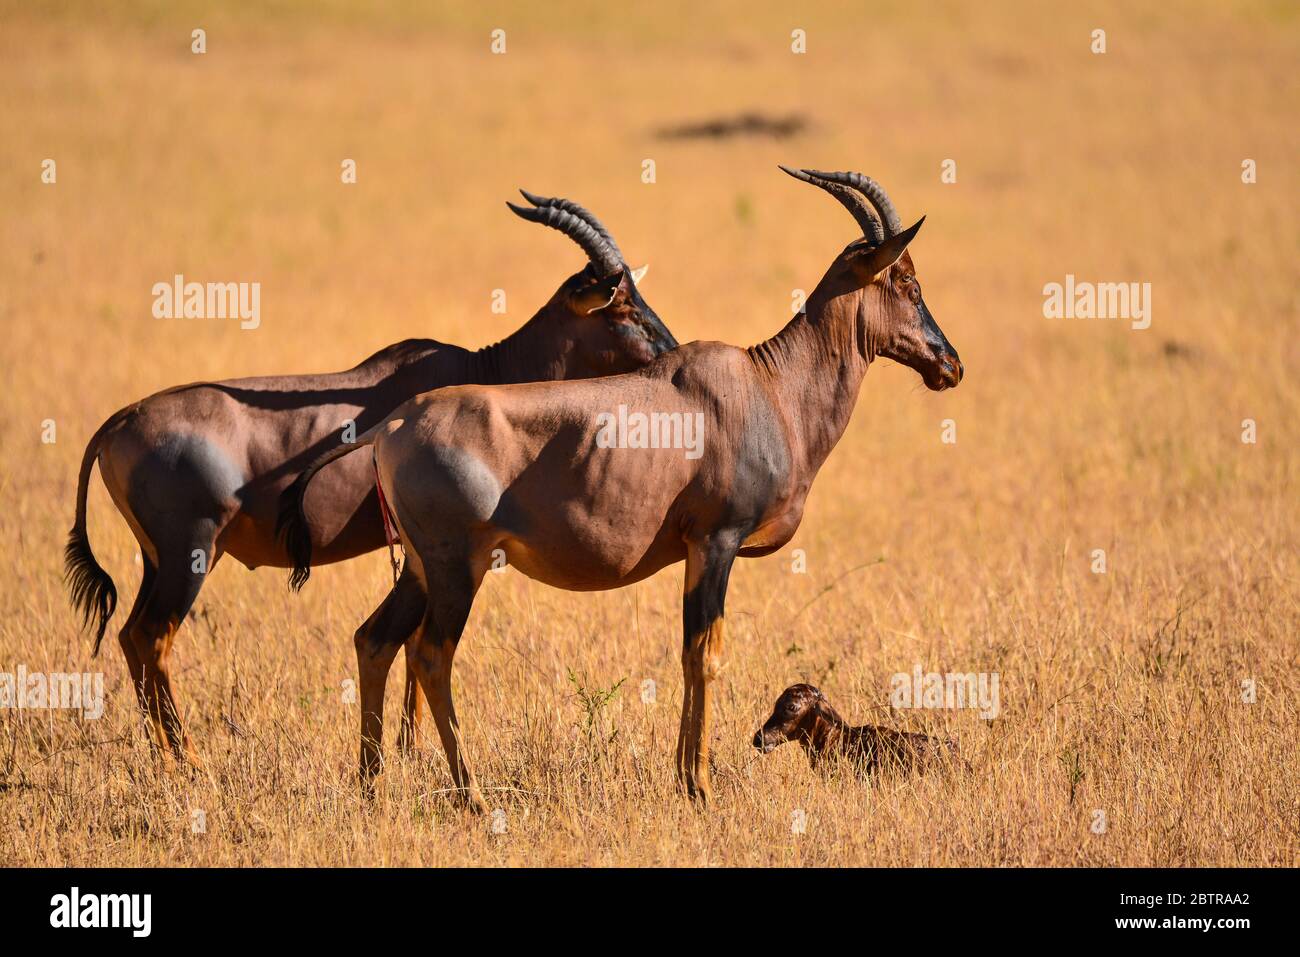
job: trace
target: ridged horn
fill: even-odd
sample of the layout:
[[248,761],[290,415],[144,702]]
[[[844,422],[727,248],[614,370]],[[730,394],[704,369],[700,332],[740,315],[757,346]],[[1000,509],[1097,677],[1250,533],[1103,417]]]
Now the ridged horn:
[[851,213],[866,237],[875,245],[884,241],[885,233],[881,222],[871,205],[858,193],[847,186],[831,179],[813,175],[810,170],[794,169],[778,164],[782,171],[799,180],[816,186],[828,192]]
[[603,276],[608,276],[624,268],[620,254],[586,220],[555,205],[526,208],[507,201],[507,206],[517,215],[526,220],[543,224],[563,233],[572,239],[583,249],[590,261],[600,269]]
[[614,238],[599,220],[587,209],[578,203],[562,197],[544,197],[520,188],[520,193],[535,207],[551,206],[572,213],[587,222],[609,246],[613,253],[619,258],[620,262],[626,262]]
[[828,172],[812,170],[803,171],[818,178],[850,186],[859,191],[868,199],[878,212],[885,227],[886,236],[893,236],[902,230],[901,220],[892,202],[883,188],[874,179],[857,172]]

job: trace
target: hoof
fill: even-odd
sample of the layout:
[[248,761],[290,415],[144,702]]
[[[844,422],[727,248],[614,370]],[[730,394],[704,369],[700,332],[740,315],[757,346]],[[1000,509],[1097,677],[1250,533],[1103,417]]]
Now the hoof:
[[473,815],[478,816],[487,814],[489,810],[487,805],[478,789],[474,788],[455,790],[452,795],[453,802],[463,810]]

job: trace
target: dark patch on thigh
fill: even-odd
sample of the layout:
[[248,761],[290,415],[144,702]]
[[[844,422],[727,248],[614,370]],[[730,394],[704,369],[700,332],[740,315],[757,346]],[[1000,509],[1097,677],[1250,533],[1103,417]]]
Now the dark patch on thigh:
[[[221,447],[197,434],[170,434],[159,441],[136,462],[130,473],[127,496],[131,509],[152,538],[168,531],[157,520],[173,521],[194,518],[220,519],[239,508],[238,490],[246,483],[243,474]],[[175,534],[186,537],[186,529],[176,528]]]
[[393,477],[393,488],[384,487],[388,497],[430,514],[402,516],[407,521],[414,521],[417,526],[444,524],[449,521],[458,524],[489,522],[499,503],[502,492],[500,483],[490,468],[472,452],[449,446],[428,446],[420,449],[419,454],[398,462]]

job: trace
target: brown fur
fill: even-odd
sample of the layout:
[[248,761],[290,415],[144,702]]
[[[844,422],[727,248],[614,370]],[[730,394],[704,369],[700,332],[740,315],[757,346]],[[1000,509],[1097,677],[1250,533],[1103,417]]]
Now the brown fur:
[[966,764],[959,756],[955,741],[873,725],[850,726],[840,717],[820,690],[808,684],[796,684],[787,688],[777,699],[770,717],[755,735],[753,745],[765,754],[788,741],[798,741],[814,768],[827,766],[837,760],[848,760],[863,774],[879,769],[923,770],[930,766],[951,763]]
[[[877,244],[858,239],[838,255],[807,301],[807,309],[771,339],[749,350],[715,342],[694,342],[669,352],[635,373],[576,382],[450,388],[413,398],[357,443],[374,446],[380,476],[406,551],[413,592],[428,594],[420,625],[407,636],[408,658],[428,696],[457,785],[473,807],[483,805],[461,751],[450,693],[450,666],[473,600],[497,548],[524,575],[569,591],[612,589],[638,581],[671,564],[685,560],[682,662],[686,689],[677,753],[678,777],[687,792],[706,800],[710,794],[708,755],[712,684],[720,669],[724,600],[734,558],[765,555],[788,543],[798,527],[812,481],[849,421],[862,379],[874,358],[884,355],[913,367],[934,390],[955,386],[963,375],[960,360],[923,305],[907,248],[919,224]],[[681,449],[603,448],[598,445],[599,417],[620,407],[646,412],[702,414],[707,454],[689,460]],[[342,448],[322,457],[313,469],[351,452]],[[360,682],[381,694],[382,680]]]
[[[297,475],[326,448],[335,448],[349,420],[360,433],[381,420],[404,401],[435,386],[587,377],[636,369],[677,343],[637,292],[632,271],[619,264],[608,274],[594,261],[569,279],[533,318],[508,338],[476,352],[430,340],[408,340],[389,346],[350,370],[331,374],[259,377],[177,386],[139,401],[112,415],[87,445],[79,477],[75,520],[65,556],[74,605],[97,621],[96,652],[117,600],[113,581],[94,559],[86,533],[87,485],[96,460],[109,494],[139,541],[143,570],[141,589],[118,637],[142,706],[152,720],[159,744],[197,763],[183,728],[167,664],[173,640],[213,567],[227,553],[249,567],[290,565],[291,559],[276,533],[280,497]],[[320,562],[340,562],[386,545],[369,456],[355,456],[326,468],[304,505],[305,531]],[[363,627],[356,635],[357,655],[391,661],[394,651],[370,640],[374,632]],[[409,675],[401,743],[409,745],[420,703]],[[564,200],[536,200],[544,211],[549,204],[591,215]],[[195,551],[205,556],[207,572],[194,571]],[[606,267],[618,259],[605,254]],[[401,606],[392,610],[401,624]]]

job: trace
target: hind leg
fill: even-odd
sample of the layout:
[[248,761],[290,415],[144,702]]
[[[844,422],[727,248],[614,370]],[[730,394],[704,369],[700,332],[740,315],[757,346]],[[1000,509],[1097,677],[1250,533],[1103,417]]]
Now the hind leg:
[[214,550],[215,530],[212,523],[203,522],[184,546],[158,547],[159,559],[152,587],[143,606],[123,630],[122,643],[128,649],[128,663],[133,652],[138,670],[137,687],[141,705],[153,729],[156,742],[162,748],[196,766],[200,764],[184,730],[170,672],[169,658],[175,635],[193,605],[206,578],[220,557]]
[[361,704],[361,734],[359,774],[363,789],[370,793],[373,779],[381,770],[384,696],[387,674],[398,651],[415,630],[424,614],[426,601],[425,593],[414,574],[406,570],[380,606],[355,633],[354,640],[357,654]]
[[131,630],[141,614],[154,586],[156,575],[156,567],[142,549],[141,554],[143,566],[142,580],[131,610],[119,634],[118,639],[128,666],[128,671],[142,709],[144,705],[142,694],[143,666],[136,652],[134,642],[130,639]]
[[452,699],[451,678],[453,659],[486,566],[476,568],[469,556],[469,549],[454,549],[444,542],[435,555],[421,555],[421,564],[428,581],[436,581],[439,587],[430,590],[424,619],[408,647],[408,660],[426,694],[460,800],[473,811],[482,813],[486,807],[474,776],[465,758],[462,738]]
[[210,414],[216,422],[218,408],[187,408],[185,414],[197,417],[187,425],[172,417],[179,409],[150,410],[142,406],[101,451],[99,463],[106,489],[138,540],[147,569],[152,565],[152,585],[144,589],[120,637],[143,710],[152,727],[156,742],[164,749],[194,760],[181,723],[168,661],[173,640],[221,552],[218,536],[241,506],[238,491],[247,481],[221,441],[204,434]]
[[421,718],[424,700],[410,662],[408,653],[405,671],[405,681],[403,701],[403,712],[397,742],[398,751],[404,755],[412,753],[416,745],[416,735]]

